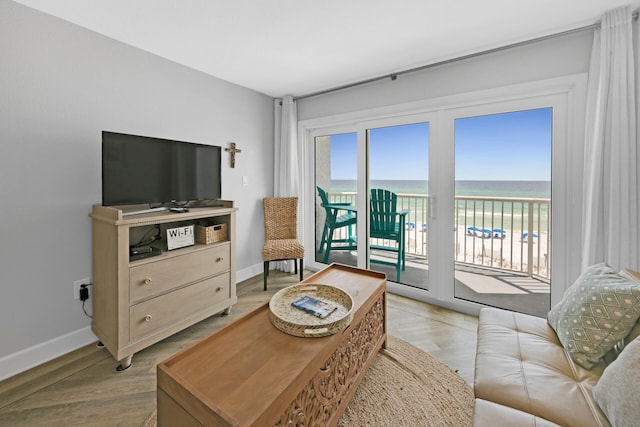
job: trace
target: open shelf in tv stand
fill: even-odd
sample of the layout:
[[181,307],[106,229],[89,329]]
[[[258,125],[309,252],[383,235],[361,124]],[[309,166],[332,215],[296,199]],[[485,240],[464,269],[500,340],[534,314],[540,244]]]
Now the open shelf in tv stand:
[[[216,313],[229,313],[232,305],[237,302],[235,253],[236,209],[231,201],[215,201],[218,206],[190,208],[188,212],[178,213],[165,210],[125,215],[124,212],[144,210],[145,206],[129,206],[109,207],[94,205],[90,216],[92,220],[93,308],[92,330],[108,350],[120,363],[117,370],[124,370],[130,366],[133,354]],[[197,223],[202,220],[227,225],[227,239],[207,245],[199,244],[164,252],[160,255],[133,261],[129,260],[130,237],[134,228],[174,224]]]

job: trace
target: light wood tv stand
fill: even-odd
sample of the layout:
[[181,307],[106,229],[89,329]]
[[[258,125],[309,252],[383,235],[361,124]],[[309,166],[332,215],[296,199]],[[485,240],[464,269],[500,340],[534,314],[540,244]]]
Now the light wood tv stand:
[[[92,220],[93,331],[116,360],[120,362],[117,371],[130,367],[133,354],[183,329],[216,313],[228,314],[232,305],[237,302],[235,253],[236,209],[231,201],[216,201],[218,207],[190,208],[189,212],[179,213],[167,211],[122,215],[128,211],[140,211],[149,206],[106,207],[94,204],[90,216]],[[192,246],[166,251],[166,242],[160,255],[130,262],[129,248],[144,230],[157,225],[168,228],[197,223],[202,220],[217,224],[227,224],[227,239],[207,245],[197,243]]]

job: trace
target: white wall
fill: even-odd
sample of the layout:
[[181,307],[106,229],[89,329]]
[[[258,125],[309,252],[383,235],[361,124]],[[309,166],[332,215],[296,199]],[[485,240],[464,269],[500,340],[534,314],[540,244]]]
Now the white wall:
[[587,72],[593,35],[591,31],[582,31],[570,35],[475,57],[400,76],[394,81],[387,79],[353,88],[304,99],[298,100],[298,120],[300,121],[350,112],[431,99],[516,84]]
[[[584,117],[586,86],[584,76],[588,72],[593,34],[593,30],[584,30],[572,34],[478,56],[399,76],[395,81],[388,79],[298,101],[298,117],[304,138],[308,130],[339,124],[354,123],[368,118],[417,113],[420,108],[430,111],[450,107],[446,102],[462,102],[481,93],[502,93],[509,88],[529,86],[545,87],[547,82],[570,79],[572,87],[568,102],[567,137],[554,140],[554,153],[563,153],[554,159],[553,176],[554,195],[561,203],[555,203],[555,211],[561,215],[554,216],[554,265],[560,266],[553,271],[552,303],[560,299],[564,290],[580,274],[580,252],[574,248],[580,248],[582,229],[581,224]],[[408,287],[389,286],[395,292],[405,293]],[[307,164],[311,164],[313,151],[310,145],[306,151],[308,155]],[[444,300],[428,300],[439,304]]]
[[[83,314],[80,301],[73,299],[73,281],[91,276],[91,229],[88,215],[93,204],[101,201],[101,130],[107,130],[224,146],[234,140],[243,153],[238,154],[235,170],[230,168],[228,154],[223,152],[223,198],[234,200],[238,209],[238,281],[261,271],[262,221],[261,198],[273,192],[273,100],[268,96],[231,84],[147,53],[61,20],[6,0],[0,0],[0,201],[0,379],[91,342],[90,319]],[[249,186],[242,187],[242,175],[249,176]]]

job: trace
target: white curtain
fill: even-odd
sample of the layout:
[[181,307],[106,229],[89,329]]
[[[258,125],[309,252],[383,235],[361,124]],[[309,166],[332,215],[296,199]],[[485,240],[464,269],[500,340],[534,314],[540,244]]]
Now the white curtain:
[[287,96],[280,101],[276,99],[276,112],[275,116],[276,120],[274,127],[276,131],[275,140],[274,177],[274,197],[297,197],[299,193],[298,151],[297,147],[298,143],[297,136],[297,110],[295,102],[291,96]]
[[631,268],[638,271],[640,262],[640,230],[639,197],[640,180],[638,165],[640,157],[638,148],[637,129],[634,52],[632,27],[633,21],[631,9],[627,7],[609,11],[603,16],[600,28],[595,31],[589,73],[586,117],[584,178],[583,233],[582,264],[583,270],[589,265],[599,262],[606,262],[616,269]]
[[[278,99],[274,100],[274,108],[275,112],[274,135],[275,146],[274,153],[274,197],[299,197],[299,185],[301,178],[299,174],[298,159],[297,116],[297,110],[295,102],[291,96],[287,96],[280,100]],[[291,261],[273,263],[276,269],[284,271],[293,271],[294,267]],[[298,217],[300,220],[300,202],[299,207]],[[298,232],[300,236],[300,228]]]

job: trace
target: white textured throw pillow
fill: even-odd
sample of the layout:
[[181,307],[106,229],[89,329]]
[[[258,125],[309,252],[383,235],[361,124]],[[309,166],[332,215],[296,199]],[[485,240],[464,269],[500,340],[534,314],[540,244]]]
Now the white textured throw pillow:
[[549,325],[555,330],[559,339],[574,361],[586,369],[590,369],[621,340],[627,336],[640,316],[640,284],[619,274],[606,264],[602,263],[588,267],[569,289],[565,293],[562,300],[549,311],[547,318]]
[[593,390],[593,396],[613,427],[626,427],[637,426],[640,421],[640,406],[639,402],[640,390],[640,337],[629,343],[615,361],[604,370],[603,374]]

